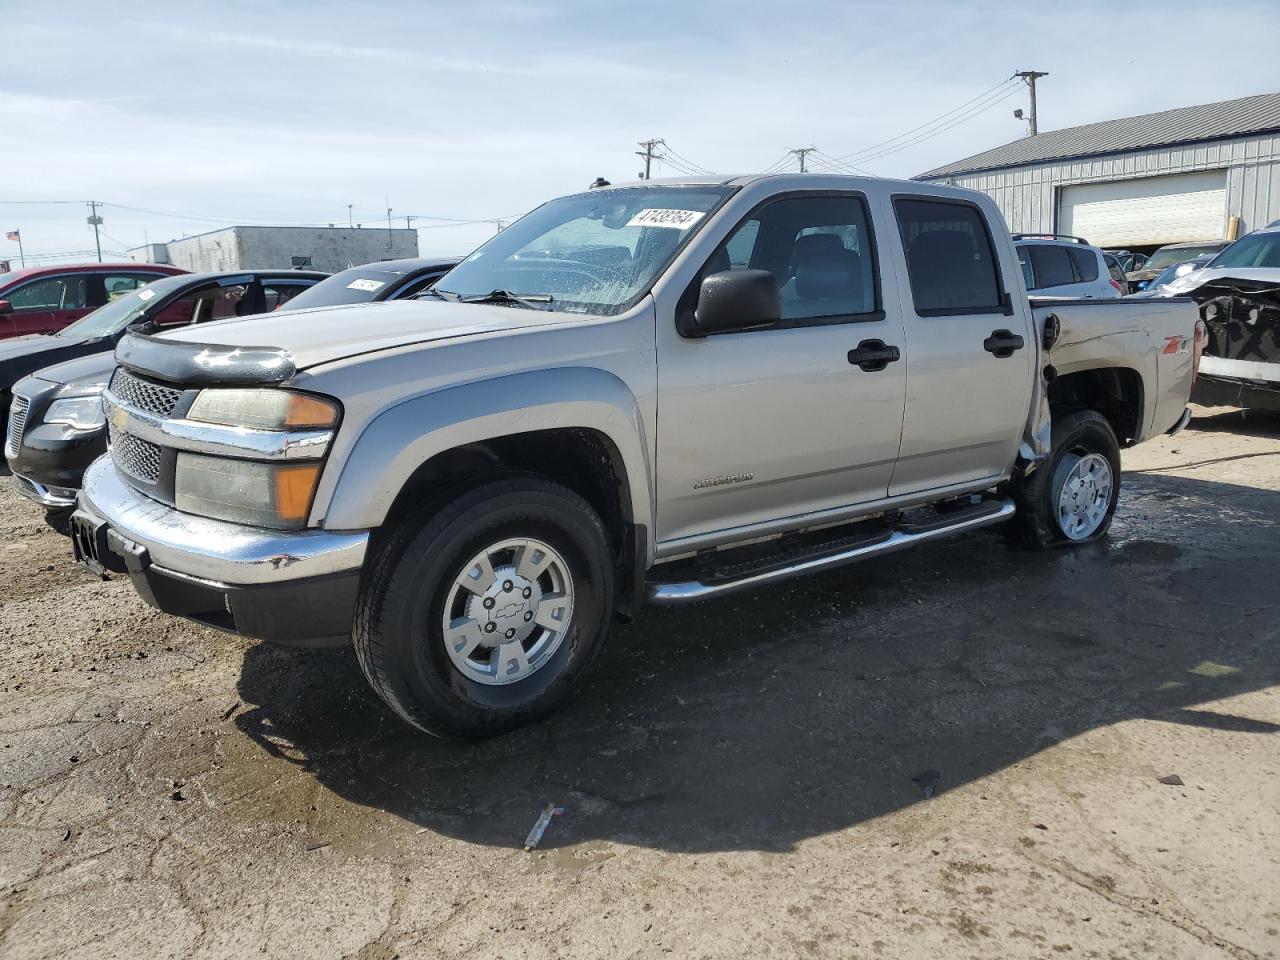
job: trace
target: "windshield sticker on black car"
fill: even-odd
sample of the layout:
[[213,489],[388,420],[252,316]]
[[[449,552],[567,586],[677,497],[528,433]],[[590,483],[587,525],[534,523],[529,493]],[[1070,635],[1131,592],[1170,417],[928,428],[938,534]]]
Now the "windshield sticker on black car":
[[147,301],[156,296],[156,291],[149,289],[141,289],[138,295],[140,300]]
[[635,214],[627,223],[627,227],[658,227],[685,230],[697,223],[705,214],[699,211],[659,208],[646,208]]
[[373,293],[385,286],[385,282],[368,279],[357,279],[348,284],[347,288]]

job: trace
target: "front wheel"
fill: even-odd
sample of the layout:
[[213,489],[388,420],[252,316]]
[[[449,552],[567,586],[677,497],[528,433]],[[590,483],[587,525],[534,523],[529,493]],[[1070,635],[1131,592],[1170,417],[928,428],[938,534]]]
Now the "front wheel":
[[520,476],[491,481],[430,507],[402,527],[377,549],[358,602],[353,634],[358,659],[374,691],[405,721],[433,735],[474,737],[493,735],[548,715],[570,697],[597,656],[613,614],[613,566],[608,537],[598,515],[583,498],[564,487],[541,478]]
[[1080,411],[1053,422],[1051,456],[1013,490],[1019,511],[1013,527],[1023,541],[1037,547],[1080,544],[1094,541],[1105,535],[1112,522],[1120,493],[1121,477],[1119,444],[1110,423],[1096,411]]

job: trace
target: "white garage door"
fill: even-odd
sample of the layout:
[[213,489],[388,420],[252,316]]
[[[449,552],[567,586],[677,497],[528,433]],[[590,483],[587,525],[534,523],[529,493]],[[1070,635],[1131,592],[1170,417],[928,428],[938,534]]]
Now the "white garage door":
[[1059,232],[1083,237],[1095,245],[1107,247],[1155,244],[1223,238],[1225,229],[1225,171],[1207,172],[1076,185],[1063,188],[1060,193]]

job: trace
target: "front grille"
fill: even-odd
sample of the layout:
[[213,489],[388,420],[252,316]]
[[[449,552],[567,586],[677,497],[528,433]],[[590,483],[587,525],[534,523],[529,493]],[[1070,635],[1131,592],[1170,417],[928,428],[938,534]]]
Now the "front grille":
[[122,368],[117,368],[112,377],[109,388],[112,394],[122,403],[159,417],[167,417],[174,410],[183,394],[182,390],[151,381],[138,376]]
[[109,439],[111,456],[117,467],[134,478],[149,484],[155,484],[159,481],[162,450],[159,446],[124,432],[110,425],[109,430]]
[[11,404],[7,429],[5,447],[6,458],[16,456],[20,448],[30,403],[28,398],[14,394]]

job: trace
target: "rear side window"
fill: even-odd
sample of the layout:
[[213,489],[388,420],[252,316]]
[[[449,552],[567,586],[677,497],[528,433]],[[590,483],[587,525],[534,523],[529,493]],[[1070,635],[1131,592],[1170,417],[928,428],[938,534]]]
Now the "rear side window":
[[1072,266],[1068,248],[1060,245],[1046,244],[1037,244],[1030,247],[1030,253],[1034,264],[1038,288],[1045,288],[1069,285],[1077,282]]
[[1092,249],[1081,247],[1066,248],[1074,265],[1079,282],[1091,282],[1097,280],[1098,272],[1097,257]]
[[917,314],[924,316],[993,312],[1003,312],[1004,306],[994,248],[983,217],[977,208],[965,203],[933,199],[899,198],[893,202],[906,257],[910,284]]

